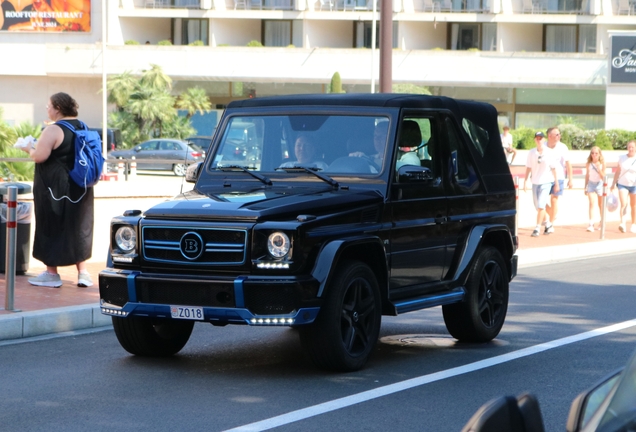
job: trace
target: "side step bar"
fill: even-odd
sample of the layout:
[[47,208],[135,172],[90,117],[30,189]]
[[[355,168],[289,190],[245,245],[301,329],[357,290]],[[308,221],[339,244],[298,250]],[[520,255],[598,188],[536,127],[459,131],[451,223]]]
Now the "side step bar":
[[407,299],[394,303],[396,315],[417,310],[443,305],[460,302],[464,299],[465,292],[463,287],[458,287],[451,291],[440,294],[438,293],[415,298]]

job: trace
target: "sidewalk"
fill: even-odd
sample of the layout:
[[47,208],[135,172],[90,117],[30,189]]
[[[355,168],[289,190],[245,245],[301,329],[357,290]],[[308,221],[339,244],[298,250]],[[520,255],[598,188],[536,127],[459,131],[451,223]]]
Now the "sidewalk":
[[[94,286],[86,288],[76,287],[77,275],[75,267],[60,267],[59,272],[64,283],[60,289],[31,286],[27,279],[45,270],[45,265],[30,257],[28,274],[15,276],[14,307],[21,312],[5,311],[5,275],[0,276],[0,340],[17,339],[55,333],[102,327],[111,325],[111,318],[101,314],[99,308],[98,275],[105,265],[108,242],[107,228],[111,218],[122,213],[126,209],[145,209],[179,193],[182,187],[180,179],[173,177],[141,177],[134,181],[126,182],[101,182],[95,189],[96,200],[94,254],[88,264],[88,269],[93,278]],[[567,190],[560,201],[559,219],[555,225],[555,233],[534,238],[530,235],[534,226],[535,213],[530,193],[519,191],[518,232],[520,246],[518,252],[520,268],[544,264],[622,253],[636,252],[636,234],[618,232],[618,212],[608,213],[605,239],[600,240],[600,231],[587,232],[587,198],[575,184],[575,189]],[[183,190],[190,190],[193,185],[185,183]],[[18,200],[29,200],[29,196],[20,196]]]

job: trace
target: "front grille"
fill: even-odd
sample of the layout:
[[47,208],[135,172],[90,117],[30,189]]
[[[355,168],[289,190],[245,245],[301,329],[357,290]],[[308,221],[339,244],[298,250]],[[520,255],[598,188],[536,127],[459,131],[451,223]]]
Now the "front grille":
[[113,278],[115,277],[104,277],[100,275],[99,278],[99,282],[100,298],[107,303],[119,306],[124,306],[128,301],[128,292],[127,279],[124,277]]
[[144,303],[195,306],[220,307],[235,307],[233,283],[224,282],[220,283],[200,282],[182,282],[168,281],[164,282],[158,281],[144,281],[138,278],[136,292],[138,301]]
[[[148,261],[194,265],[239,265],[244,264],[246,257],[247,231],[234,229],[172,227],[150,226],[142,228],[142,243],[144,259]],[[195,258],[186,254],[183,249],[182,240],[186,234],[202,239],[202,253]]]
[[254,314],[260,315],[283,314],[289,313],[293,311],[298,303],[296,291],[292,285],[286,286],[277,285],[273,286],[262,284],[251,284],[244,287],[244,298],[246,308]]

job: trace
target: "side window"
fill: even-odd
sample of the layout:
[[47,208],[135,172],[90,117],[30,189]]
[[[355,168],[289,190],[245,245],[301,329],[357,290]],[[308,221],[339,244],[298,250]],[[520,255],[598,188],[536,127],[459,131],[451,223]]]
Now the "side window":
[[480,193],[482,192],[480,183],[472,160],[460,137],[455,125],[451,119],[447,117],[445,120],[445,129],[448,135],[448,142],[450,158],[449,169],[449,177],[450,183],[455,194],[462,195]]
[[[402,121],[398,135],[397,155],[395,164],[398,183],[402,189],[401,199],[425,198],[445,195],[441,174],[442,170],[439,147],[439,138],[435,131],[439,130],[435,119],[419,117],[405,117]],[[431,178],[427,180],[408,181],[405,183],[403,178],[400,178],[399,173],[400,168],[409,166],[424,167],[429,169]]]
[[140,145],[140,151],[152,151],[157,149],[158,141],[149,141],[151,142],[147,142]]

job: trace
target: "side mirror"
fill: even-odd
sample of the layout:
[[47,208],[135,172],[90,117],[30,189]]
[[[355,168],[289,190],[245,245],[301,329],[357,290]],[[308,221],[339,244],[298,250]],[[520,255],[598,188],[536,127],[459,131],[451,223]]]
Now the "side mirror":
[[622,370],[620,370],[607,377],[588,390],[580,394],[572,403],[566,425],[566,432],[576,432],[585,428],[590,420],[598,410],[612,390],[620,378]]
[[139,152],[141,149],[141,147],[139,146],[135,147],[134,150],[135,152]]
[[191,183],[196,183],[197,180],[202,168],[203,164],[203,162],[196,162],[196,163],[188,165],[185,176],[185,181]]
[[399,168],[398,173],[398,181],[401,183],[410,183],[414,182],[423,183],[429,183],[433,181],[434,177],[432,172],[429,168],[425,167],[418,166],[412,165],[404,165]]

